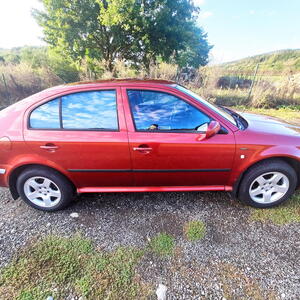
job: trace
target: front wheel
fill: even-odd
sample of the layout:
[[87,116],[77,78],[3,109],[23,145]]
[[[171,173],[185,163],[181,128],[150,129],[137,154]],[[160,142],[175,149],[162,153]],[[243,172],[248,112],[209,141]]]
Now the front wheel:
[[64,176],[59,173],[55,171],[40,167],[35,167],[31,169],[27,169],[21,173],[17,180],[17,189],[21,197],[26,203],[35,208],[44,211],[56,211],[64,208],[72,201],[74,193],[72,186],[68,180]]
[[287,200],[295,191],[297,184],[297,175],[294,169],[290,165],[283,161],[277,160],[267,161],[259,163],[246,172],[240,186],[239,193],[239,199],[254,207],[265,208],[276,206]]

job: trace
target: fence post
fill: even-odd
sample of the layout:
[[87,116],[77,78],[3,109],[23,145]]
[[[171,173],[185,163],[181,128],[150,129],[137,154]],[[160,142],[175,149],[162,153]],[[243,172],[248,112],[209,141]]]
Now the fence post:
[[5,77],[6,76],[2,73],[3,82],[5,87],[7,99],[8,103],[6,104],[10,104],[10,96],[7,85]]
[[256,67],[253,79],[251,83],[250,90],[249,88],[248,98],[247,98],[249,102],[253,88],[256,78],[257,72],[258,72],[259,64],[259,62],[256,66]]

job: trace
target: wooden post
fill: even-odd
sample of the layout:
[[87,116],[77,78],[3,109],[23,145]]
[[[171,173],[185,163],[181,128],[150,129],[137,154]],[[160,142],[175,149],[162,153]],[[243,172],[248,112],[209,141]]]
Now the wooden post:
[[247,98],[249,102],[253,88],[256,78],[256,77],[258,70],[259,66],[259,62],[256,67],[253,80],[252,80],[248,95],[248,98]]
[[7,102],[8,106],[10,103],[10,96],[7,85],[5,77],[3,73],[2,72],[2,76],[6,92],[7,100],[8,104]]

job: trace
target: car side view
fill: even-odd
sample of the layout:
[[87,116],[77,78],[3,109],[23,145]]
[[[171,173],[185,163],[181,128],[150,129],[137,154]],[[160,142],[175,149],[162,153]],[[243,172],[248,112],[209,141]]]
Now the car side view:
[[54,211],[64,208],[73,200],[75,195],[82,193],[180,191],[227,191],[249,205],[262,208],[276,206],[288,199],[300,185],[300,127],[263,116],[235,112],[227,108],[213,105],[182,86],[170,81],[154,80],[129,80],[124,79],[78,83],[60,86],[43,91],[8,107],[0,112],[0,186],[9,187],[14,200],[21,197],[24,201],[35,208],[46,211]]

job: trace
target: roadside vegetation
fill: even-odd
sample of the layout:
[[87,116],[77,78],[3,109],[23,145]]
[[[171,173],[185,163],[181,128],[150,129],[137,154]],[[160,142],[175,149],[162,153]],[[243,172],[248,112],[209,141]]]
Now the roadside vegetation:
[[[300,67],[296,66],[300,55],[300,51],[286,51],[292,57],[295,64],[285,65],[283,69],[275,74],[273,68],[267,69],[268,63],[260,70],[260,64],[257,73],[254,78],[255,68],[253,63],[245,64],[245,71],[237,69],[243,60],[230,64],[230,70],[227,64],[216,66],[208,66],[196,68],[185,68],[173,63],[159,61],[149,65],[148,69],[137,69],[129,65],[123,60],[116,61],[112,72],[106,69],[104,61],[93,61],[93,68],[87,61],[83,60],[78,64],[58,54],[55,50],[46,48],[25,47],[11,50],[0,50],[0,108],[3,108],[25,97],[49,87],[80,80],[87,80],[117,78],[152,78],[174,80],[190,88],[200,95],[217,104],[258,113],[265,113],[272,116],[281,117],[289,121],[299,121],[300,103]],[[276,61],[277,54],[262,55],[267,63],[272,57],[273,65],[280,64],[281,60]],[[256,61],[256,57],[247,59],[247,62]],[[281,52],[279,59],[286,52]]]
[[250,112],[255,114],[259,114],[269,116],[276,118],[279,118],[288,122],[291,123],[298,125],[300,124],[300,107],[299,105],[297,106],[283,106],[276,108],[270,109],[262,108],[258,108],[243,106],[236,106],[232,107],[234,110],[242,112]]
[[[137,266],[144,255],[151,252],[158,257],[165,258],[175,255],[175,238],[165,233],[159,233],[150,240],[148,245],[143,249],[124,247],[111,252],[105,252],[95,248],[91,241],[77,235],[68,238],[51,235],[39,240],[35,240],[18,252],[17,256],[5,267],[0,270],[0,299],[36,300],[45,299],[50,296],[56,299],[64,299],[70,296],[75,297],[84,297],[84,299],[145,299],[153,293],[153,287],[142,281],[136,271]],[[192,240],[199,239],[202,234],[203,223],[189,223]]]
[[253,221],[268,222],[278,225],[283,225],[293,223],[300,223],[300,194],[298,191],[291,199],[285,203],[277,207],[268,209],[251,209],[250,219]]
[[18,256],[5,268],[0,272],[0,299],[16,299],[23,300],[36,299],[45,299],[50,296],[56,299],[64,299],[69,296],[75,297],[83,296],[88,299],[142,299],[149,294],[149,287],[140,282],[135,273],[135,268],[143,252],[135,249],[127,248],[120,248],[113,252],[109,253],[95,249],[91,242],[79,236],[68,238],[49,236],[40,241],[37,241],[21,251]]

